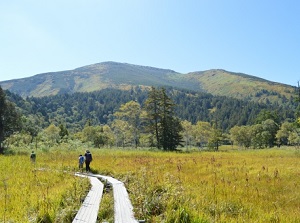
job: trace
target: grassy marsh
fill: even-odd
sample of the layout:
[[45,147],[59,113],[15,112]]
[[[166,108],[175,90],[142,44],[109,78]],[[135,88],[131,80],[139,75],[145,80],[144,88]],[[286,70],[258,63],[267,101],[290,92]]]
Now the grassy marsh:
[[[144,219],[150,222],[299,222],[300,205],[300,153],[296,149],[284,149],[246,150],[230,150],[224,149],[219,152],[199,152],[177,153],[137,150],[105,149],[90,149],[94,158],[91,167],[93,171],[106,175],[110,175],[124,182],[128,190],[137,219]],[[30,163],[28,155],[0,156],[1,162],[0,202],[5,205],[0,205],[0,215],[1,221],[28,222],[36,222],[38,218],[47,214],[53,219],[57,219],[62,212],[67,211],[68,204],[63,204],[72,198],[77,199],[87,189],[86,182],[79,182],[84,179],[74,177],[71,173],[77,170],[77,161],[79,150],[64,151],[56,149],[45,152],[37,152],[37,162],[35,167]]]

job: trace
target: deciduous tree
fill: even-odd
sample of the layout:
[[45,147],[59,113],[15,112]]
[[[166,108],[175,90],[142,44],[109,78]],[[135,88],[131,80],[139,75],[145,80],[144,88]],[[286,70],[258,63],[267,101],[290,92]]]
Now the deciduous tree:
[[43,137],[46,142],[47,144],[48,142],[49,147],[54,145],[60,141],[60,137],[59,133],[60,131],[59,127],[55,126],[54,124],[50,124],[44,131],[43,133]]
[[251,148],[252,136],[251,126],[236,126],[230,129],[230,137],[234,144],[247,148]]
[[182,133],[183,131],[182,137],[183,135],[183,139],[185,143],[186,148],[187,148],[192,145],[193,139],[193,127],[192,123],[186,120],[182,121],[181,124],[183,129]]
[[213,130],[210,124],[207,122],[198,121],[194,127],[193,129],[193,133],[196,143],[199,147],[202,147],[203,145],[207,145],[210,137],[212,133]]
[[116,119],[115,119],[112,124],[112,129],[114,133],[116,146],[120,146],[124,147],[128,144],[133,141],[133,135],[131,134],[132,130],[129,128],[131,128],[127,121]]
[[139,143],[140,130],[141,122],[141,111],[142,113],[141,107],[139,103],[135,101],[130,101],[126,103],[121,105],[118,111],[114,113],[115,117],[122,120],[127,121],[130,126],[130,130],[132,130],[132,134],[134,139],[134,143],[135,147],[137,147]]
[[290,122],[283,122],[276,134],[276,140],[278,145],[287,145],[289,143],[288,139],[290,135],[295,129],[295,124]]

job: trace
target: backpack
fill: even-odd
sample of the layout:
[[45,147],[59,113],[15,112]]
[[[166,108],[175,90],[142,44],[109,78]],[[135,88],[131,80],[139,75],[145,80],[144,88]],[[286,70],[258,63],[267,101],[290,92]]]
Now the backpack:
[[36,156],[33,152],[30,156],[31,159],[34,159]]
[[91,153],[86,153],[85,156],[86,161],[91,162],[92,161],[92,157]]

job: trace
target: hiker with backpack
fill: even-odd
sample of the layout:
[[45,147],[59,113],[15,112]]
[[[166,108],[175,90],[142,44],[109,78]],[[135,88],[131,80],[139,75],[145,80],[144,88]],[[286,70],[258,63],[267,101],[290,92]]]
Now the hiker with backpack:
[[36,155],[34,151],[32,151],[32,153],[30,155],[30,159],[32,163],[35,163],[36,161]]
[[84,156],[85,158],[86,171],[89,172],[91,171],[90,166],[90,164],[92,160],[92,155],[89,150],[86,150],[86,152]]

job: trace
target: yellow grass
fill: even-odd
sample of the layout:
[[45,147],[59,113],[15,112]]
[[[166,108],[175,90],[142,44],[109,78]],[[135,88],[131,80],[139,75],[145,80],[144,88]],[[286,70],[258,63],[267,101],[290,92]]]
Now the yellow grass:
[[[121,178],[126,182],[138,218],[147,218],[152,222],[159,222],[163,219],[167,221],[173,215],[179,217],[182,212],[195,222],[236,222],[300,222],[300,154],[294,150],[285,150],[268,150],[216,152],[196,152],[185,154],[157,152],[133,151],[95,151],[95,159],[91,167],[105,173],[110,173]],[[147,207],[147,202],[157,206],[162,205],[163,211],[155,210],[155,207]],[[156,216],[148,217],[145,212],[153,212]],[[153,202],[153,195],[157,199]]]
[[[113,176],[125,182],[132,202],[137,219],[144,219],[148,222],[300,222],[300,152],[293,149],[239,150],[225,150],[221,148],[221,152],[202,152],[176,153],[133,150],[99,149],[90,149],[94,159],[91,165],[92,170],[102,174]],[[57,214],[54,198],[49,207],[47,200],[65,193],[69,190],[74,190],[74,183],[82,180],[64,172],[77,170],[78,151],[61,152],[56,150],[51,152],[37,152],[37,168],[45,168],[45,171],[35,171],[25,156],[0,157],[1,161],[0,174],[1,174],[0,193],[1,204],[7,203],[7,211],[4,210],[4,205],[0,205],[0,216],[2,221],[4,212],[7,220],[13,216],[15,222],[27,222],[19,219],[28,219],[32,216],[42,215],[46,211],[52,216]]]
[[0,222],[39,222],[43,219],[48,222],[46,219],[56,222],[70,222],[70,218],[75,215],[80,203],[80,198],[84,196],[89,186],[88,180],[76,177],[72,174],[64,172],[62,168],[59,168],[57,156],[54,154],[45,153],[38,155],[36,164],[31,163],[29,159],[29,155],[0,156],[0,217]]

